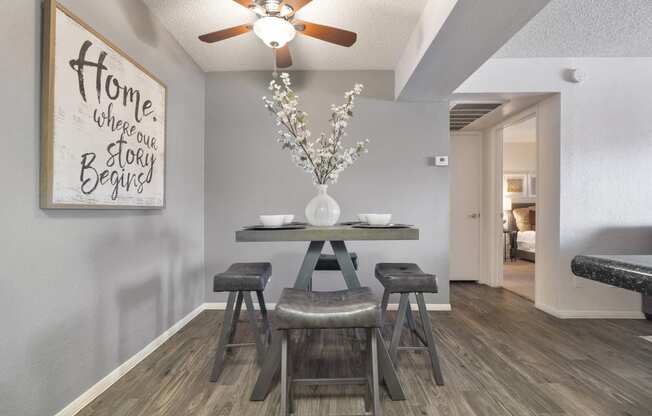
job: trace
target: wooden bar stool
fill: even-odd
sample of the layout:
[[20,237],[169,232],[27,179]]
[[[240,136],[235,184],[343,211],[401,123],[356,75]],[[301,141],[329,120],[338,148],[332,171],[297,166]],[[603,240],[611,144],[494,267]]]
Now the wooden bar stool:
[[[214,277],[213,292],[229,292],[222,331],[219,340],[213,368],[210,380],[216,383],[222,371],[227,350],[232,348],[250,346],[255,346],[257,354],[257,363],[262,365],[266,347],[271,337],[271,329],[264,299],[263,292],[271,276],[272,268],[270,263],[235,263],[230,266],[226,272],[218,274]],[[243,300],[246,306],[249,323],[255,336],[255,341],[251,343],[233,344]],[[262,317],[262,332],[259,328],[251,295],[251,291],[256,293]]]
[[[369,288],[363,287],[334,292],[310,292],[300,289],[284,289],[276,306],[273,323],[275,330],[281,331],[281,415],[286,416],[293,412],[293,386],[298,384],[307,385],[362,384],[367,386],[365,397],[365,409],[372,415],[381,415],[380,405],[377,332],[381,324],[379,303]],[[343,328],[365,329],[367,333],[368,372],[365,377],[351,378],[315,378],[297,379],[293,378],[291,363],[301,358],[301,354],[292,357],[289,351],[289,334],[291,330],[324,329],[345,329]]]
[[[400,301],[389,349],[389,353],[392,360],[395,364],[399,350],[417,350],[422,349],[428,351],[433,372],[437,385],[444,385],[443,377],[440,366],[431,323],[424,299],[423,293],[438,293],[437,280],[435,275],[424,273],[415,263],[378,263],[375,268],[375,276],[384,287],[384,292],[381,307],[381,311],[383,322],[385,317],[390,294],[395,293],[400,293]],[[406,317],[413,340],[419,340],[424,345],[398,346]],[[417,301],[422,328],[418,328],[413,317],[409,301],[409,293],[414,293]]]

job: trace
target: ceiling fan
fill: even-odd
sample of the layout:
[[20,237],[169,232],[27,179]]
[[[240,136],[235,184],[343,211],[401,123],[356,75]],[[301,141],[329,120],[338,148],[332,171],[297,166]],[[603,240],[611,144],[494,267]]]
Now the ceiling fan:
[[253,31],[265,44],[274,50],[277,68],[286,68],[292,65],[292,60],[288,44],[294,38],[297,33],[338,45],[348,47],[356,43],[357,33],[332,27],[295,19],[295,13],[313,0],[232,0],[252,11],[259,17],[254,24],[244,24],[199,36],[200,40],[207,43],[213,43]]

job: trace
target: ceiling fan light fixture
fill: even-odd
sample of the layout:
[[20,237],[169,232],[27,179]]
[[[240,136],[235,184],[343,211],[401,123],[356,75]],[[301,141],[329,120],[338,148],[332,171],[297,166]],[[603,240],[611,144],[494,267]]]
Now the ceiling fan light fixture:
[[294,13],[294,11],[292,7],[286,4],[283,4],[280,9],[280,11],[279,13],[281,17],[289,17],[293,15]]
[[249,9],[261,17],[266,15],[266,9],[262,6],[258,4],[255,3],[251,5],[250,4]]
[[294,38],[296,34],[296,30],[292,24],[283,18],[271,16],[259,18],[254,24],[253,29],[254,33],[268,46],[272,48],[280,48],[284,46]]

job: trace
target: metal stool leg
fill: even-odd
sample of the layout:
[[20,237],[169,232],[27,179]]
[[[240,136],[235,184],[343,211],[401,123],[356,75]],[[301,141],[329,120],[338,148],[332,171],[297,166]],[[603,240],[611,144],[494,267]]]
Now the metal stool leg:
[[271,327],[269,319],[268,313],[265,302],[264,297],[263,291],[256,291],[257,296],[263,322],[263,328],[265,340],[265,344],[268,345],[271,343]]
[[409,297],[407,293],[401,293],[398,312],[394,326],[393,331],[389,352],[392,362],[396,363],[398,348],[405,319],[409,305]]
[[[370,353],[367,362],[367,382],[365,391],[364,400],[365,412],[370,413],[372,405],[372,396],[373,396],[371,388],[372,383],[371,376],[371,360]],[[369,344],[370,348],[370,342]]]
[[[388,290],[384,290],[384,291],[381,304],[381,311],[380,309],[381,317],[381,325],[384,325],[386,316],[387,306],[389,301],[390,293]],[[382,326],[381,329],[382,331]]]
[[371,341],[371,378],[372,383],[371,387],[372,393],[372,407],[373,409],[372,414],[375,416],[380,416],[381,414],[380,402],[379,385],[378,352],[378,344],[377,331],[374,329],[370,329],[369,333]]
[[289,409],[288,402],[289,398],[288,371],[288,333],[284,329],[281,333],[281,402],[281,416],[289,416]]
[[257,361],[259,365],[262,365],[264,359],[265,349],[263,345],[263,342],[257,321],[254,307],[250,292],[244,292],[243,294],[249,320],[250,325],[255,337],[255,344],[257,352]]
[[229,337],[228,344],[233,344],[236,332],[239,321],[242,305],[243,299],[243,295],[240,290],[237,295],[234,314],[233,323]]
[[229,293],[223,326],[219,341],[214,364],[210,380],[212,382],[217,382],[223,368],[226,349],[231,332],[231,328],[233,324],[234,311],[234,307],[236,299],[236,292],[229,292]]
[[372,366],[373,366],[371,354],[371,342],[372,337],[371,333],[374,329],[367,329],[366,334],[366,382],[367,380],[364,399],[365,409],[366,413],[370,413],[372,409],[373,393]]
[[287,377],[288,387],[287,391],[288,395],[288,409],[290,414],[295,414],[294,391],[293,375],[294,373],[294,360],[292,356],[292,352],[291,331],[287,329],[287,340],[288,338],[287,347],[287,353],[288,357],[287,366]]
[[444,385],[443,375],[442,374],[439,361],[436,347],[432,330],[431,321],[427,311],[423,295],[423,293],[416,293],[417,302],[418,302],[420,316],[422,321],[423,328],[427,342],[428,351],[430,356],[433,373],[435,378],[436,384],[441,386]]
[[[408,300],[407,315],[406,314],[407,319],[407,323],[412,341],[412,345],[418,345],[418,342],[416,333],[417,329],[414,317],[409,300]],[[419,350],[415,350],[416,353]],[[408,299],[409,299],[409,293],[408,295]]]

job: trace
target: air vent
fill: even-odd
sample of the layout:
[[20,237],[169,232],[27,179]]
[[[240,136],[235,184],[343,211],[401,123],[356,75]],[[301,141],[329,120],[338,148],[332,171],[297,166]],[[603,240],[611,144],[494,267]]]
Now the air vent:
[[461,129],[502,105],[502,103],[466,103],[464,104],[458,104],[450,109],[450,131],[456,131]]

